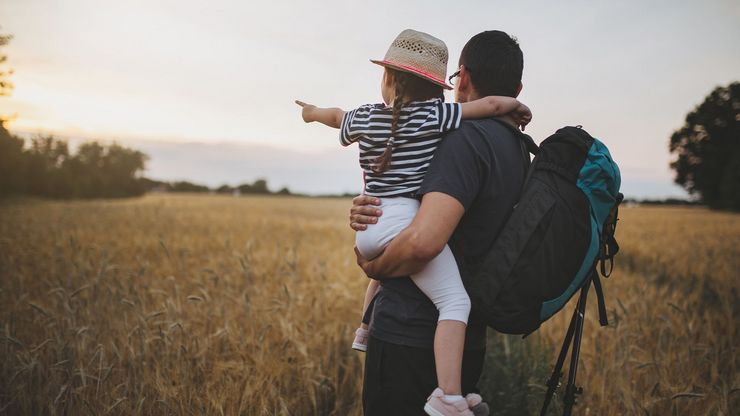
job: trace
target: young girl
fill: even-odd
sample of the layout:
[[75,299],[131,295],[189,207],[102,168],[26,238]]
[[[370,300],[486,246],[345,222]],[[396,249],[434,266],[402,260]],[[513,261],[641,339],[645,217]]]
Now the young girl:
[[[406,29],[394,41],[382,61],[371,61],[385,67],[381,88],[384,104],[368,104],[347,112],[337,108],[321,108],[299,101],[305,123],[317,121],[340,130],[340,143],[345,146],[359,141],[360,154],[359,161],[364,173],[365,185],[364,194],[382,197],[383,216],[376,223],[356,235],[356,246],[363,256],[370,259],[380,254],[392,239],[410,224],[419,206],[418,191],[437,146],[446,132],[459,127],[461,119],[484,118],[509,114],[522,128],[532,118],[529,109],[512,97],[488,97],[466,103],[444,103],[443,88],[452,89],[445,82],[448,53],[444,42],[427,34]],[[461,370],[465,331],[470,308],[470,300],[463,286],[457,266],[448,246],[420,272],[410,277],[440,310],[434,344],[439,388],[432,393],[424,409],[429,415],[471,415],[469,404],[461,394]],[[368,333],[367,325],[363,323],[356,331],[352,347],[365,352]],[[365,295],[363,312],[367,309],[379,286],[377,280],[371,280]],[[440,345],[449,347],[443,350]]]

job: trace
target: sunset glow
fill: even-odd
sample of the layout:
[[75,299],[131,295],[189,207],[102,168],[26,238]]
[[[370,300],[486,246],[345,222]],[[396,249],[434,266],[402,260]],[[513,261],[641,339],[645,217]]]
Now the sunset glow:
[[[718,1],[695,3],[670,1],[596,4],[588,1],[550,2],[472,2],[452,7],[450,2],[374,2],[361,5],[342,1],[274,3],[225,0],[206,3],[191,1],[4,0],[0,5],[0,32],[15,36],[5,50],[13,70],[14,94],[0,99],[0,114],[10,118],[9,129],[26,134],[41,132],[78,138],[114,139],[129,143],[176,142],[227,143],[244,147],[244,165],[213,182],[235,182],[263,176],[303,192],[355,191],[360,187],[355,150],[340,149],[335,132],[322,126],[303,124],[293,100],[297,98],[320,105],[353,108],[363,103],[379,101],[380,70],[367,59],[381,57],[396,34],[409,26],[432,34],[446,41],[450,54],[449,73],[455,70],[461,48],[471,36],[485,29],[502,29],[518,38],[525,56],[524,88],[520,99],[532,108],[534,119],[528,131],[538,142],[564,124],[582,124],[595,136],[605,139],[622,167],[627,195],[651,196],[685,195],[672,184],[667,143],[671,132],[682,125],[684,116],[715,87],[736,80],[740,71],[740,8],[735,1]],[[257,171],[248,151],[255,145],[272,147],[272,156],[283,152],[323,154],[334,173],[308,182],[284,171],[312,170],[308,163],[280,167],[279,159],[266,171]],[[165,169],[162,157],[152,157],[148,167],[153,175],[196,179],[209,167],[201,164],[194,153]]]

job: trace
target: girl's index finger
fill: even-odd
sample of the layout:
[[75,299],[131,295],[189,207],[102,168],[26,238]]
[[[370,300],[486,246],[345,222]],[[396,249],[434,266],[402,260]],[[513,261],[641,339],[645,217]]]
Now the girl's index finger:
[[299,100],[295,100],[295,103],[300,106],[303,107],[305,107],[306,103],[303,102]]

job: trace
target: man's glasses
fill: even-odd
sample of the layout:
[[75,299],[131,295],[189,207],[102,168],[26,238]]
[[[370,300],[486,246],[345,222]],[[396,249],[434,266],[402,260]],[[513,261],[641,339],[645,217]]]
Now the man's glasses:
[[[448,78],[449,84],[455,86],[454,79],[460,76],[461,69],[459,69],[450,76]],[[466,71],[470,73],[472,71],[469,67],[465,66]],[[459,67],[462,68],[462,67],[463,66]]]
[[460,75],[460,70],[459,70],[455,72],[450,76],[448,78],[449,83],[454,86],[454,82],[453,80]]

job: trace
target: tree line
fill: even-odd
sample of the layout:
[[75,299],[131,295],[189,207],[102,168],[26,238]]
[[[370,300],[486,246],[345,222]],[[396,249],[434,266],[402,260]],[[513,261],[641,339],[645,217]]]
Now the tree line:
[[142,176],[149,156],[139,151],[116,144],[104,144],[94,141],[83,143],[73,152],[66,141],[50,136],[35,137],[29,140],[11,134],[0,119],[0,197],[22,195],[55,198],[112,198],[138,196],[148,192],[203,192],[235,195],[248,194],[265,194],[294,195],[285,187],[274,193],[269,190],[266,180],[262,179],[236,186],[225,185],[212,189],[207,186],[186,181],[164,182]]
[[145,183],[140,179],[148,156],[139,151],[126,148],[117,144],[104,145],[94,141],[81,144],[75,153],[71,152],[67,142],[50,136],[33,138],[27,144],[25,139],[11,134],[0,121],[0,196],[17,195],[27,195],[58,198],[120,197],[140,195],[146,192]]
[[249,194],[260,195],[283,195],[304,196],[301,194],[295,194],[285,187],[275,192],[270,191],[266,179],[258,179],[252,183],[245,183],[240,185],[234,186],[226,184],[213,188],[204,185],[186,181],[176,181],[170,182],[153,180],[146,178],[141,179],[146,185],[147,191],[160,192],[177,192],[200,193],[209,193],[235,195]]

